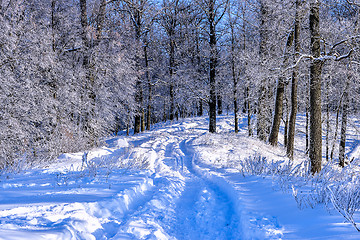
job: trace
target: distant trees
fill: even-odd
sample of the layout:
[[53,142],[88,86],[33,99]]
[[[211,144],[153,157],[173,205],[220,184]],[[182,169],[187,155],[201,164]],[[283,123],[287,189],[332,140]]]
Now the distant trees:
[[[125,126],[125,105],[134,105],[132,100],[134,72],[132,68],[133,63],[127,56],[131,50],[125,49],[122,43],[122,36],[114,32],[106,31],[106,37],[102,37],[107,24],[107,8],[103,5],[94,5],[89,2],[82,1],[83,14],[80,14],[80,6],[71,1],[59,1],[55,0],[41,1],[18,1],[2,1],[0,18],[3,26],[1,34],[2,48],[1,53],[3,62],[0,67],[1,81],[0,99],[5,103],[1,108],[0,127],[5,131],[0,131],[1,146],[0,157],[0,168],[15,164],[20,159],[30,162],[37,160],[45,160],[57,155],[61,152],[72,151],[88,147],[98,143],[99,137],[116,130],[118,124]],[[85,16],[85,5],[91,8],[92,16]]]
[[[177,0],[152,1],[148,0],[76,0],[15,0],[11,1],[0,1],[0,21],[3,27],[0,31],[1,54],[0,71],[0,100],[4,103],[0,108],[0,167],[4,167],[21,159],[32,161],[46,159],[65,151],[73,151],[97,145],[101,137],[125,128],[136,133],[150,129],[152,123],[192,116],[209,115],[209,132],[216,132],[216,118],[219,113],[234,111],[234,131],[238,132],[240,111],[246,114],[249,136],[254,135],[277,146],[282,133],[288,157],[293,158],[298,132],[295,122],[298,111],[311,114],[304,133],[309,140],[307,149],[314,173],[321,171],[322,154],[328,161],[338,156],[341,167],[346,164],[346,137],[347,125],[352,123],[350,116],[359,110],[359,84],[358,25],[359,5],[356,1],[302,0],[273,1],[267,0],[199,0],[195,1]],[[325,155],[322,150],[322,118],[325,125]],[[331,124],[331,114],[337,115],[335,126]],[[321,117],[324,109],[327,117]]]

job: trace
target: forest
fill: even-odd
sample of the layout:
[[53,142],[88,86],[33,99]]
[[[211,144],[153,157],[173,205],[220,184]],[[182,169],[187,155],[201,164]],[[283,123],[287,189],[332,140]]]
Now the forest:
[[[360,68],[359,42],[360,38],[360,2],[355,0],[118,0],[0,0],[0,103],[0,168],[5,168],[20,162],[35,163],[50,161],[61,153],[80,151],[102,144],[102,138],[126,128],[128,135],[150,130],[154,123],[188,117],[209,115],[209,132],[216,133],[216,115],[234,114],[234,132],[239,132],[239,114],[246,114],[248,134],[272,145],[277,146],[280,125],[284,126],[284,144],[289,159],[293,157],[297,114],[306,115],[306,146],[304,150],[310,156],[312,173],[320,172],[322,161],[336,160],[341,167],[350,162],[345,153],[347,127],[359,118],[360,84],[359,78]],[[326,150],[325,160],[322,156],[322,149]]]

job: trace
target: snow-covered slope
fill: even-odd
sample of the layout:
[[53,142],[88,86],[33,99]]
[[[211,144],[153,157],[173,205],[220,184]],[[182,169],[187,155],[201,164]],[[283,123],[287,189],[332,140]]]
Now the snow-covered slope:
[[[311,208],[299,209],[290,190],[269,176],[245,176],[239,169],[239,163],[250,156],[257,155],[265,156],[267,160],[286,161],[285,153],[282,148],[273,148],[253,138],[246,137],[246,128],[237,135],[233,134],[231,117],[219,117],[219,134],[207,134],[207,120],[203,118],[188,119],[173,123],[159,124],[151,131],[128,137],[124,136],[107,139],[107,146],[97,149],[89,150],[86,159],[84,153],[64,154],[55,162],[45,167],[24,171],[19,174],[1,174],[0,191],[0,239],[198,239],[360,239],[360,234],[335,211],[328,211],[321,203]],[[304,160],[304,155],[298,150],[295,161],[300,162]],[[355,158],[357,150],[351,151]]]

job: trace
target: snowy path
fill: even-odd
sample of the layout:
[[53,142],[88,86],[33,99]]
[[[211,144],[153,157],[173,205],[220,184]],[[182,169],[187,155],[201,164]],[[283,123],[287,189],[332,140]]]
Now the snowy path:
[[[165,142],[163,138],[143,143],[141,148],[151,149],[152,153],[156,158],[158,169],[156,176],[154,178],[154,188],[149,195],[150,197],[138,207],[134,208],[130,218],[125,220],[121,225],[117,235],[113,238],[146,239],[167,239],[171,238],[182,239],[240,239],[238,216],[228,195],[220,189],[220,187],[209,181],[200,174],[193,170],[193,165],[194,151],[191,147],[191,141],[186,137],[178,135],[178,131],[167,137]],[[184,127],[179,130],[184,132]]]
[[239,218],[234,207],[234,204],[228,195],[218,186],[207,179],[202,175],[194,170],[194,151],[191,147],[192,141],[187,140],[180,143],[180,147],[185,156],[185,164],[186,168],[189,172],[186,176],[186,182],[185,189],[180,198],[176,207],[176,214],[177,218],[175,224],[177,231],[176,237],[179,239],[203,239],[207,238],[214,239],[240,239],[240,234]]
[[[185,120],[171,125],[159,125],[152,131],[129,137],[114,138],[107,140],[109,146],[89,151],[89,160],[106,164],[102,167],[91,166],[82,170],[82,153],[64,155],[55,163],[46,168],[28,171],[18,175],[9,174],[0,176],[0,239],[192,239],[359,239],[360,235],[348,224],[344,224],[341,216],[331,215],[322,208],[299,210],[292,196],[277,190],[279,186],[274,186],[271,179],[259,177],[244,177],[235,169],[217,168],[204,159],[205,155],[223,162],[237,149],[228,149],[232,142],[221,135],[211,136],[203,147],[199,142],[199,138],[208,136],[205,118]],[[144,163],[148,168],[144,169],[114,167],[110,162]],[[255,140],[238,138],[239,149],[248,154],[247,144],[253,149],[257,144]],[[232,127],[229,118],[224,118],[219,125],[220,131],[226,132]],[[211,146],[222,143],[223,147],[217,150],[227,154],[216,152]],[[281,156],[274,152],[274,157]]]

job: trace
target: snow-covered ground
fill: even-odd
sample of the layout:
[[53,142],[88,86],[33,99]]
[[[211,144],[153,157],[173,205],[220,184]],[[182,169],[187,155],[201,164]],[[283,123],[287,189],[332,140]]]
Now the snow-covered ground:
[[[360,239],[360,234],[338,211],[321,203],[312,205],[311,200],[303,204],[299,201],[295,201],[294,194],[311,188],[304,183],[294,184],[286,183],[274,175],[264,174],[253,175],[242,170],[243,163],[255,159],[265,157],[268,163],[281,162],[286,165],[285,151],[282,147],[274,148],[246,135],[246,128],[244,123],[239,134],[232,133],[232,116],[221,116],[218,120],[218,134],[207,134],[207,118],[192,118],[173,123],[157,124],[152,131],[128,137],[123,136],[106,139],[107,145],[101,148],[89,150],[86,160],[83,153],[64,154],[48,166],[24,171],[18,174],[4,173],[0,176],[0,239],[177,239]],[[360,153],[358,134],[351,131],[350,148],[348,152],[357,163]],[[303,140],[299,131],[297,139],[297,149],[294,164],[307,160],[302,150]],[[293,177],[284,179],[294,181]]]

